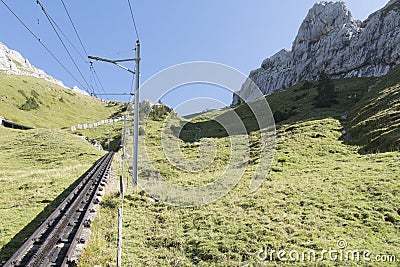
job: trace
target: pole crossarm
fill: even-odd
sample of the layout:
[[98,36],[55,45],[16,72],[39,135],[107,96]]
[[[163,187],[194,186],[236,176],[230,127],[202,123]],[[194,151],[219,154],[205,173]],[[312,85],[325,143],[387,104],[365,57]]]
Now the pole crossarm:
[[137,59],[131,58],[132,59],[128,59],[112,60],[99,57],[91,56],[89,54],[88,58],[91,59],[98,61],[101,61],[111,63],[133,74],[135,74],[135,71],[131,70],[128,68],[122,65],[118,64],[118,62],[124,62],[133,61],[137,61]]
[[135,58],[128,58],[130,59],[126,59],[112,60],[115,62],[123,62],[134,61],[138,60]]
[[89,54],[88,58],[91,59],[98,61],[103,61],[112,63],[125,62],[131,61],[135,61],[137,60],[136,58],[120,59],[114,60],[102,58],[101,57],[91,56]]
[[[140,54],[140,42],[138,39],[136,42],[136,53],[135,58],[115,60],[106,59],[98,57],[92,56],[88,56],[89,59],[111,63],[135,75],[134,79],[136,80],[135,86],[135,90],[133,94],[134,98],[134,124],[133,157],[132,183],[134,189],[137,189],[138,183],[137,185],[138,173],[138,147],[139,125],[139,103],[140,99],[139,95],[140,83],[139,79],[140,77],[140,59],[141,61]],[[128,61],[136,61],[136,71],[133,71],[124,66],[119,64],[118,62],[126,62]]]

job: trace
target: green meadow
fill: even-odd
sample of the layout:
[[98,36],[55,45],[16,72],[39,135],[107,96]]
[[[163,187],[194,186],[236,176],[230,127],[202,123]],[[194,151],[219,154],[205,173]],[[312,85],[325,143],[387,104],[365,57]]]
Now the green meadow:
[[[124,199],[123,266],[361,266],[397,266],[400,259],[400,153],[398,147],[400,139],[398,121],[400,99],[395,97],[400,83],[397,68],[382,79],[357,78],[334,80],[337,102],[328,108],[315,108],[314,103],[317,92],[317,83],[306,89],[300,84],[266,97],[274,114],[279,110],[284,116],[277,124],[275,157],[269,172],[260,188],[254,192],[249,192],[249,184],[257,165],[265,159],[260,158],[260,140],[254,118],[245,105],[234,108],[249,129],[250,151],[250,160],[243,177],[233,189],[220,199],[207,205],[185,208],[153,200],[146,192],[129,187]],[[190,117],[171,119],[170,129],[186,124],[180,132],[179,148],[184,158],[194,160],[202,156],[200,152],[205,139],[213,144],[217,151],[214,161],[202,172],[186,172],[170,162],[168,157],[162,152],[162,139],[173,133],[159,120],[148,120],[142,137],[147,145],[140,150],[142,158],[145,152],[164,178],[176,185],[197,186],[213,182],[224,169],[231,156],[230,137],[223,132],[213,119],[224,114],[224,109]],[[117,210],[122,204],[118,191],[109,194],[103,203],[93,229],[94,233],[79,266],[116,265]],[[296,251],[300,258],[281,260],[277,254],[263,254],[265,250]],[[323,256],[321,261],[321,252],[335,250],[350,257],[346,258]],[[302,252],[311,250],[316,253],[316,259],[301,259]],[[373,116],[386,117],[384,123],[374,123]],[[200,126],[204,140],[196,140],[196,131]],[[367,253],[368,257],[353,258],[351,253]],[[345,139],[342,134],[343,129],[351,133],[351,137]],[[374,135],[374,141],[368,141],[364,136]],[[360,124],[365,126],[366,131],[357,130]],[[395,114],[387,116],[380,114]]]
[[[272,165],[257,191],[249,191],[249,185],[257,166],[267,160],[260,155],[263,147],[257,122],[246,104],[233,109],[244,122],[248,135],[237,137],[249,139],[249,156],[243,176],[233,189],[215,202],[196,207],[180,207],[157,201],[142,190],[133,190],[130,181],[132,146],[132,131],[128,131],[127,159],[123,162],[124,170],[119,169],[120,150],[114,161],[115,180],[122,174],[127,190],[124,201],[123,266],[392,266],[398,264],[400,257],[400,190],[399,75],[398,67],[382,78],[357,78],[333,80],[337,97],[333,105],[326,108],[315,108],[318,83],[313,82],[307,86],[302,83],[266,97],[276,120],[276,146]],[[71,133],[70,126],[80,123],[90,123],[124,114],[126,108],[120,103],[105,102],[73,93],[65,89],[33,78],[0,75],[0,117],[37,128],[27,131],[0,128],[0,200],[0,261],[6,260],[50,213],[96,160],[105,154],[76,135],[81,135],[98,140],[105,147],[110,132],[112,150],[118,150],[123,121]],[[144,163],[144,154],[148,156],[155,169],[173,185],[194,187],[212,183],[224,172],[234,154],[231,138],[215,120],[224,116],[226,109],[185,117],[152,117],[141,125],[139,163],[139,184],[153,168]],[[93,224],[91,239],[80,261],[80,266],[116,266],[117,210],[122,205],[117,186],[113,186],[103,201],[96,220]],[[165,139],[176,139],[182,157],[195,169],[198,158],[214,156],[208,167],[200,171],[184,171],[179,164],[171,164],[171,155],[163,154],[176,146],[161,143]],[[369,259],[331,260],[326,254],[323,260],[316,261],[324,250],[339,250],[343,252],[371,253]],[[316,252],[316,259],[282,261],[276,253],[268,255],[272,251]],[[388,262],[376,262],[379,255]],[[343,130],[351,134],[345,138],[342,134]]]
[[38,226],[64,198],[80,178],[105,152],[96,148],[81,138],[71,133],[69,126],[86,123],[93,123],[103,119],[107,119],[121,111],[122,104],[104,101],[75,93],[70,90],[36,78],[22,76],[0,75],[0,115],[5,119],[36,128],[28,131],[23,131],[0,127],[0,184],[1,188],[0,197],[0,263],[10,257],[34,231]]

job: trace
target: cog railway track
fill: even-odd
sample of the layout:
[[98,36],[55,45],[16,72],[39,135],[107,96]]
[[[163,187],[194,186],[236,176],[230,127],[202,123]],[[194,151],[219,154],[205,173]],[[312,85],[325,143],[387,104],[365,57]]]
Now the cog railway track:
[[18,267],[27,266],[31,267],[48,266],[76,266],[77,262],[76,252],[75,251],[78,244],[86,242],[86,238],[83,236],[84,228],[90,227],[91,221],[91,215],[95,212],[94,205],[98,204],[108,177],[111,164],[114,153],[110,152],[98,161],[77,186],[38,228],[25,242],[19,249],[2,267]]

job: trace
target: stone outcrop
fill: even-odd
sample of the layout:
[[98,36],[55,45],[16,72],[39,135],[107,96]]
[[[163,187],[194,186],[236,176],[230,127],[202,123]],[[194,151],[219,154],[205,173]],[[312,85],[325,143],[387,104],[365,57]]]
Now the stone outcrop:
[[[21,75],[34,77],[39,78],[63,87],[69,89],[71,88],[66,87],[62,82],[47,74],[42,70],[35,67],[30,63],[28,59],[24,58],[20,53],[14,50],[10,49],[2,43],[0,41],[0,73],[12,75]],[[75,92],[82,94],[88,95],[88,93],[82,90],[75,86],[71,89]]]
[[[249,76],[258,86],[265,95],[281,89],[284,89],[304,80],[316,80],[322,71],[334,78],[382,76],[400,62],[400,0],[392,0],[383,8],[370,15],[366,20],[362,22],[353,18],[351,13],[343,1],[335,2],[318,2],[309,11],[300,28],[290,51],[283,49],[271,57],[264,60],[260,68],[252,71]],[[240,90],[240,94],[251,98],[251,89],[244,84]],[[238,104],[239,100],[235,94],[232,105]]]

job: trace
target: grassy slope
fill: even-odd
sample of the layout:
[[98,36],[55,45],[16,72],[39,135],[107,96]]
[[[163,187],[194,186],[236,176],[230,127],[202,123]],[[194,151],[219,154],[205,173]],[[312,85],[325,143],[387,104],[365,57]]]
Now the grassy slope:
[[[43,128],[56,128],[69,127],[74,125],[86,123],[93,123],[103,119],[107,119],[112,114],[120,109],[120,104],[116,103],[106,103],[94,98],[75,93],[72,91],[37,78],[22,76],[8,75],[0,74],[0,116],[17,123]],[[40,108],[27,111],[22,110],[18,108],[24,104],[29,97],[34,97]]]
[[[301,90],[301,85],[296,85],[284,91],[281,91],[267,96],[267,99],[273,112],[279,110],[283,112],[288,112],[292,111],[296,113],[288,119],[283,122],[288,123],[307,120],[320,119],[331,117],[338,119],[343,115],[350,112],[353,107],[363,96],[367,92],[369,87],[375,83],[376,79],[372,78],[349,78],[345,79],[333,80],[337,94],[337,99],[338,103],[333,105],[331,108],[316,108],[313,106],[315,97],[317,96],[316,82],[314,82],[314,88],[306,90]],[[352,96],[356,95],[358,97],[349,99],[350,94]]]
[[400,66],[398,66],[389,73],[389,74],[382,78],[380,82],[358,103],[351,113],[351,119],[347,125],[353,138],[353,143],[363,144],[364,150],[383,151],[400,150]]
[[123,129],[123,121],[117,121],[119,122],[105,124],[100,126],[89,129],[77,129],[76,133],[87,137],[90,139],[94,139],[100,142],[103,148],[106,149],[108,148],[108,137],[109,137],[108,133],[110,132],[110,150],[114,151],[118,151],[120,147],[121,137],[121,133]]
[[[178,208],[162,203],[151,204],[140,192],[127,194],[125,202],[125,236],[124,265],[141,266],[237,266],[244,261],[252,266],[260,266],[255,253],[265,246],[275,249],[314,249],[318,251],[323,249],[336,248],[336,242],[340,239],[347,240],[350,250],[369,250],[376,254],[381,253],[400,254],[398,237],[400,233],[400,178],[399,153],[385,153],[374,156],[357,154],[358,147],[348,146],[339,141],[341,125],[336,119],[325,119],[294,124],[290,126],[282,126],[278,132],[278,145],[273,168],[267,179],[255,194],[251,194],[247,188],[253,164],[237,187],[221,200],[200,208]],[[97,223],[96,238],[91,244],[80,266],[88,266],[115,262],[116,206],[108,204],[118,202],[118,196],[113,195],[104,203]],[[190,183],[199,175],[191,174],[181,175],[174,173],[181,181]],[[219,153],[216,160],[223,160],[229,153]],[[211,172],[202,172],[201,178],[210,179]],[[158,160],[157,164],[164,164],[164,170],[170,169],[169,165]],[[115,244],[101,245],[104,238]],[[321,266],[334,266],[333,262],[326,262]],[[159,157],[159,152],[151,151],[153,157]],[[215,141],[219,143],[228,141],[224,139]],[[289,131],[295,133],[290,139]],[[319,134],[326,137],[315,138]]]
[[104,152],[100,151],[78,137],[57,130],[41,129],[26,131],[14,130],[0,127],[0,184],[1,188],[0,195],[0,262],[8,258],[18,247],[27,236],[37,227],[39,222],[46,218],[51,210],[61,200],[53,201],[86,171]]
[[[121,103],[106,103],[90,97],[77,94],[69,90],[36,78],[0,74],[0,115],[9,120],[38,128],[28,131],[21,131],[0,127],[0,184],[2,189],[0,195],[0,262],[8,258],[35,229],[38,225],[62,199],[77,179],[98,159],[105,154],[78,137],[60,129],[65,127],[68,131],[70,126],[80,123],[92,123],[109,118],[120,111]],[[34,98],[39,105],[38,109],[27,111],[18,108],[26,102],[28,98]]]
[[[256,252],[266,246],[271,249],[295,249],[300,252],[305,249],[325,250],[338,249],[337,242],[342,239],[347,242],[349,250],[363,251],[368,250],[375,254],[393,254],[400,258],[400,180],[399,151],[376,154],[359,154],[360,146],[344,144],[341,140],[342,123],[338,119],[345,113],[350,113],[356,103],[362,99],[376,79],[346,79],[335,81],[339,103],[328,109],[316,109],[311,105],[316,92],[315,88],[305,91],[299,90],[300,85],[267,97],[273,111],[296,111],[294,115],[279,124],[277,134],[277,149],[273,166],[266,180],[256,193],[250,193],[247,188],[253,170],[258,159],[255,152],[245,175],[236,188],[219,201],[199,208],[178,208],[160,202],[150,203],[143,192],[129,192],[125,198],[124,247],[124,266],[140,266],[241,266],[246,263],[250,266],[282,266],[282,261],[262,262],[257,259]],[[91,242],[79,266],[92,266],[98,264],[115,264],[115,245],[110,244],[104,245],[104,239],[115,243],[118,196],[114,194],[107,197],[96,223],[96,236]],[[150,122],[151,127],[146,128],[147,153],[152,156],[164,175],[175,183],[195,185],[213,180],[214,169],[197,173],[184,173],[171,166],[160,150],[160,123]],[[195,118],[193,125],[202,127],[202,134],[207,133],[219,149],[215,161],[222,168],[231,150],[226,149],[229,139],[217,129],[208,127],[215,124],[207,120],[205,115]],[[181,148],[184,155],[194,158],[198,155],[198,142],[181,142]],[[324,261],[317,266],[359,266],[354,262],[340,262]],[[238,113],[245,118],[245,123],[252,128],[252,119],[244,107],[237,107]],[[257,147],[259,142],[254,132],[250,137],[252,141],[252,147]],[[300,263],[291,262],[284,265],[310,266],[310,262]],[[362,266],[375,266],[378,264],[362,262]],[[209,117],[220,115],[220,111],[214,111]],[[349,99],[347,95],[354,95],[358,98]],[[392,266],[389,262],[378,266]],[[186,131],[193,130],[191,125]]]

